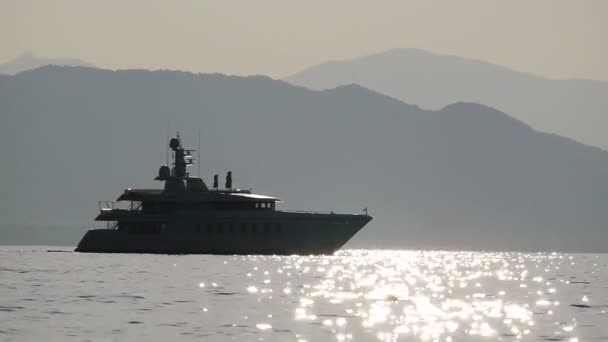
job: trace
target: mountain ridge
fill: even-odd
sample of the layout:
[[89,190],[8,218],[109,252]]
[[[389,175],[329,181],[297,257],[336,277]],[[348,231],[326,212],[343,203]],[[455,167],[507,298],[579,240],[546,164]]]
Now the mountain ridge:
[[[357,85],[322,91],[309,90],[265,77],[245,77],[163,71],[124,71],[50,66],[0,79],[0,110],[5,114],[0,131],[0,157],[10,161],[0,169],[0,184],[8,195],[0,199],[0,238],[11,235],[2,230],[25,225],[50,225],[91,226],[97,211],[96,201],[115,197],[125,188],[157,188],[162,186],[152,180],[159,166],[165,163],[168,120],[172,131],[180,127],[185,145],[191,147],[201,129],[202,175],[208,183],[212,175],[232,170],[235,186],[278,196],[286,201],[282,208],[344,212],[357,212],[367,206],[375,219],[349,243],[350,247],[515,250],[605,251],[608,192],[608,153],[555,135],[539,132],[500,111],[482,105],[459,103],[435,111],[422,109]],[[73,228],[77,240],[83,229]],[[32,229],[33,234],[44,234],[44,229]]]
[[15,75],[21,72],[31,70],[42,66],[49,65],[81,66],[95,68],[95,66],[91,64],[78,59],[68,58],[40,58],[29,52],[25,52],[15,58],[14,59],[4,63],[0,63],[0,74]]
[[608,80],[604,80],[580,78],[557,78],[540,75],[536,73],[528,71],[524,71],[481,59],[450,54],[439,53],[417,48],[401,47],[380,51],[365,55],[351,58],[329,60],[312,66],[303,70],[293,73],[282,78],[283,79],[288,79],[310,68],[319,67],[325,65],[339,65],[345,63],[356,62],[360,62],[370,58],[382,57],[386,57],[390,55],[400,54],[402,55],[417,54],[422,57],[429,57],[438,59],[447,58],[453,59],[462,63],[473,64],[482,64],[486,67],[498,71],[504,71],[520,75],[521,76],[534,78],[539,80],[554,81],[560,81],[587,82],[604,84],[608,84]]
[[608,150],[608,139],[601,128],[608,124],[608,119],[604,114],[604,109],[608,107],[608,81],[570,79],[568,80],[552,79],[469,58],[436,54],[417,49],[395,49],[375,54],[342,61],[318,64],[283,79],[293,84],[318,89],[332,88],[342,84],[355,83],[406,102],[415,103],[426,109],[440,109],[451,103],[461,101],[480,103],[501,110],[541,131],[559,134],[583,143]]

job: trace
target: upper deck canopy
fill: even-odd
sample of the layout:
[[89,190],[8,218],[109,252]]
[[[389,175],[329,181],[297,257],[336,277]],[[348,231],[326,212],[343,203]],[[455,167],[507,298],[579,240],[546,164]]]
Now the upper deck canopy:
[[225,201],[248,202],[280,202],[280,199],[275,197],[251,193],[249,190],[212,190],[199,192],[193,191],[186,191],[178,193],[167,194],[163,189],[125,189],[124,193],[117,198],[117,201],[207,201],[212,202]]

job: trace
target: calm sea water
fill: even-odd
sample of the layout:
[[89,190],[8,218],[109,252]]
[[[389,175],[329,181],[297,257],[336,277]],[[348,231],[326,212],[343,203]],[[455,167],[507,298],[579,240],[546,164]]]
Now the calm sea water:
[[332,256],[170,256],[164,255],[86,254],[47,251],[70,249],[47,247],[0,247],[0,341],[140,341],[196,340],[223,341],[597,341],[608,340],[608,254],[550,254],[359,250],[343,250]]

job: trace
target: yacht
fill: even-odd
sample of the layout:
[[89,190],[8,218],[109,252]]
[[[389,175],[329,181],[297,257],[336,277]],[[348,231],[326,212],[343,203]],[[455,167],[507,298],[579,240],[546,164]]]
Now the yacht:
[[105,222],[104,228],[88,230],[76,248],[76,252],[113,253],[209,254],[246,254],[287,255],[332,254],[343,245],[372,219],[365,209],[363,214],[342,214],[331,212],[284,211],[277,209],[278,198],[254,193],[250,190],[235,189],[232,185],[232,172],[228,172],[225,179],[225,188],[219,188],[218,175],[214,176],[213,185],[210,189],[200,177],[191,177],[187,170],[194,162],[190,151],[183,148],[179,134],[169,142],[173,160],[171,169],[168,165],[161,166],[155,179],[164,183],[164,187],[159,189],[126,189],[114,202],[100,201],[100,211],[95,220]]

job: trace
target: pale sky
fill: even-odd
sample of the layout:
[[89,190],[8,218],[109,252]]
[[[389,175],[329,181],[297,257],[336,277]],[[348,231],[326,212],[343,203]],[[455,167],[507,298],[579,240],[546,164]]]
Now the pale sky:
[[223,0],[217,1],[195,0],[0,0],[0,64],[25,51],[31,51],[38,56],[52,58],[78,58],[101,67],[116,69],[130,68],[191,70],[197,72],[217,72],[242,75],[263,74],[277,78],[287,76],[304,68],[329,60],[348,59],[394,48],[407,47],[483,60],[552,78],[579,78],[608,80],[608,0],[431,0],[409,1],[306,0],[302,1],[280,0]]

